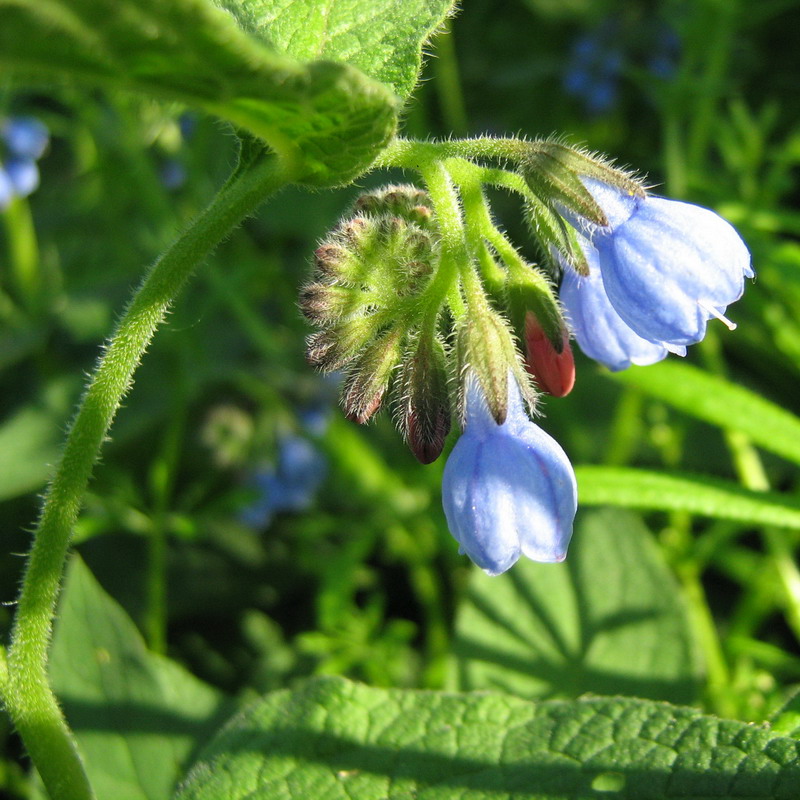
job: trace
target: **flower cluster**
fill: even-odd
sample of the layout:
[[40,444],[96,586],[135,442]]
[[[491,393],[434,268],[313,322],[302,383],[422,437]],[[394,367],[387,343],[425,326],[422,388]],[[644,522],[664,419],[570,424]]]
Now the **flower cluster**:
[[753,276],[748,249],[731,225],[706,208],[649,195],[639,180],[598,158],[555,141],[520,143],[516,188],[522,178],[529,222],[546,260],[544,267],[529,265],[493,222],[475,175],[498,181],[497,173],[454,158],[430,178],[428,193],[411,186],[393,186],[367,193],[317,250],[315,278],[301,292],[301,306],[307,318],[322,329],[309,338],[308,357],[320,370],[346,369],[342,400],[347,416],[363,424],[391,397],[397,422],[415,455],[425,464],[439,457],[454,420],[463,431],[448,459],[443,476],[443,503],[448,526],[463,552],[490,575],[504,573],[521,555],[546,563],[565,559],[577,503],[576,477],[564,450],[532,420],[541,393],[563,398],[576,381],[570,335],[586,354],[614,370],[653,363],[703,339],[709,319],[718,318],[733,328],[724,313],[742,295],[745,278]]
[[662,359],[670,352],[685,356],[686,347],[703,339],[709,319],[716,318],[735,328],[724,315],[728,306],[742,296],[745,277],[753,277],[749,251],[735,229],[717,214],[699,206],[652,196],[636,197],[594,179],[584,177],[584,184],[606,214],[608,225],[600,226],[581,219],[572,220],[581,233],[581,244],[588,266],[588,275],[581,276],[565,264],[561,296],[580,348],[588,355],[616,371],[634,364],[646,366]]
[[40,178],[37,163],[46,149],[49,139],[49,134],[46,126],[36,118],[20,116],[8,118],[0,122],[0,137],[5,146],[5,155],[0,161],[0,211],[4,210],[9,204],[14,196],[26,197],[38,188]]

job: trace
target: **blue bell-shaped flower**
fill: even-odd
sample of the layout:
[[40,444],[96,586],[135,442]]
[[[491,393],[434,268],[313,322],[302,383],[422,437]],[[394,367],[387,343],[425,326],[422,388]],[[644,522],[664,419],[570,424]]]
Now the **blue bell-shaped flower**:
[[582,245],[589,269],[589,275],[580,275],[564,264],[564,273],[559,295],[565,309],[570,328],[581,350],[589,357],[605,365],[613,371],[623,370],[633,365],[650,365],[664,359],[670,351],[684,356],[686,352],[686,347],[648,341],[637,334],[620,316],[610,302],[604,288],[597,251],[588,242]]
[[449,456],[443,476],[443,505],[449,528],[464,552],[489,575],[498,575],[511,567],[522,555],[539,562],[557,562],[565,559],[577,505],[577,488],[572,466],[559,444],[528,418],[516,379],[509,373],[507,418],[499,425],[490,412],[482,389],[475,373],[469,373],[466,384],[466,420],[464,432]]
[[736,230],[714,211],[695,205],[652,196],[636,197],[591,178],[583,177],[582,181],[609,219],[608,227],[582,225],[581,232],[589,236],[598,253],[604,288],[611,304],[622,319],[641,337],[652,342],[686,346],[704,338],[707,321],[715,316],[735,328],[724,316],[727,307],[742,296],[745,278],[753,276],[749,251]]

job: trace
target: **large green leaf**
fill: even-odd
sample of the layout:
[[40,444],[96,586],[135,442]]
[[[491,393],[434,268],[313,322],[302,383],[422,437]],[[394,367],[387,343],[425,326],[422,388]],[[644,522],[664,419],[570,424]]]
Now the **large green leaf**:
[[706,716],[697,711],[651,701],[619,698],[532,702],[494,693],[463,694],[370,688],[335,678],[313,680],[300,689],[268,695],[222,730],[190,772],[176,800],[467,800],[572,800],[603,797],[661,800],[747,797],[751,800],[796,800],[800,776],[800,741],[774,735],[766,728]]
[[87,771],[98,797],[116,800],[162,800],[169,797],[186,764],[198,746],[206,742],[230,710],[224,697],[170,660],[148,652],[136,628],[124,611],[104,592],[81,560],[76,557],[71,561],[62,598],[50,662],[50,676],[85,759]]
[[743,432],[756,444],[771,452],[800,464],[800,419],[778,406],[748,390],[690,365],[672,360],[645,367],[636,367],[614,374],[613,378],[622,383],[634,386],[688,414],[721,427]]
[[720,479],[616,467],[580,466],[575,469],[579,491],[579,504],[584,505],[613,505],[644,510],[683,511],[710,517],[757,525],[769,525],[796,529],[800,529],[800,499],[778,493],[752,491]]
[[299,2],[295,0],[217,0],[218,4],[229,9],[246,29],[253,31],[280,50],[302,61],[322,59],[347,62],[371,77],[392,87],[399,96],[407,97],[415,86],[421,67],[422,47],[454,6],[453,0],[324,0],[320,2]]
[[98,84],[138,90],[195,105],[244,127],[265,141],[295,167],[296,179],[318,184],[345,183],[366,169],[394,132],[397,120],[397,99],[388,87],[369,78],[347,64],[328,61],[304,64],[276,51],[242,30],[230,15],[207,0],[0,0],[0,66],[5,72],[29,77],[74,78]]
[[455,653],[459,689],[501,688],[523,697],[552,696],[577,696],[584,693],[623,694],[688,703],[695,699],[699,669],[679,590],[648,531],[634,514],[609,509],[581,515],[568,558],[563,564],[543,564],[522,560],[501,577],[490,578],[476,569],[456,622]]

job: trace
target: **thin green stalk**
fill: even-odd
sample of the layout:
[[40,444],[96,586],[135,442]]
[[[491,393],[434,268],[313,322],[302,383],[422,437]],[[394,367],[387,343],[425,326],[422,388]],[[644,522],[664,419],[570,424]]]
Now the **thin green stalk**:
[[237,172],[205,210],[152,267],[129,305],[90,382],[68,435],[61,460],[47,491],[25,571],[8,656],[8,680],[4,688],[4,702],[50,795],[56,800],[88,800],[93,794],[72,736],[51,689],[47,678],[47,655],[58,592],[71,535],[94,464],[120,402],[132,384],[132,376],[155,331],[192,271],[243,218],[253,212],[267,196],[287,183],[290,178],[275,158],[263,158],[259,163]]
[[18,297],[24,307],[30,310],[35,310],[38,304],[41,290],[41,278],[39,266],[39,253],[35,229],[29,203],[25,198],[15,197],[2,215],[5,223],[8,252],[8,261]]
[[151,516],[151,526],[148,539],[147,604],[144,627],[149,649],[160,654],[166,653],[167,641],[167,556],[168,552],[167,531],[168,510],[174,487],[186,419],[186,378],[184,364],[178,363],[175,370],[176,380],[173,396],[173,413],[160,451],[151,468],[150,476],[153,498],[153,506]]
[[[791,546],[787,542],[786,532],[766,526],[761,532],[763,542],[780,582],[783,593],[787,620],[796,638],[800,642],[800,571],[795,561]],[[746,435],[740,432],[730,430],[725,432],[725,440],[740,482],[747,488],[756,491],[769,491],[771,487],[759,454]],[[718,339],[715,334],[708,334],[702,350],[706,363],[714,372],[725,377],[727,372],[722,356]]]
[[463,313],[464,309],[460,302],[460,297],[451,297],[459,276],[464,277],[465,264],[468,272],[472,270],[463,234],[463,223],[459,201],[454,184],[444,165],[438,161],[432,161],[419,168],[427,187],[435,212],[441,238],[441,259],[436,275],[426,294],[428,305],[423,324],[423,329],[426,334],[434,329],[441,304],[445,298],[459,301],[459,305],[453,308],[454,314]]
[[458,140],[430,141],[420,141],[397,138],[383,151],[374,164],[374,168],[397,167],[421,171],[431,163],[449,158],[478,159],[487,159],[505,162],[519,163],[524,159],[532,143],[520,139],[483,136]]

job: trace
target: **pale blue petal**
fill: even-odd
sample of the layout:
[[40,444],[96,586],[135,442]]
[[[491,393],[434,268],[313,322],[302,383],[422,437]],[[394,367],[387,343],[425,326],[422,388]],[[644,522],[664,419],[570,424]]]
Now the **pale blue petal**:
[[611,305],[604,288],[596,251],[586,248],[591,273],[587,276],[580,276],[567,266],[564,271],[564,275],[559,294],[571,329],[581,350],[588,356],[615,371],[623,370],[632,365],[649,365],[664,359],[670,350],[663,344],[652,342],[642,338],[630,328]]
[[717,214],[702,207],[661,198],[646,198],[629,219],[612,231],[599,234],[593,240],[599,252],[603,281],[608,298],[622,319],[638,334],[648,340],[676,345],[688,345],[703,339],[708,319],[718,314],[724,314],[727,306],[740,298],[744,287],[744,277],[752,275],[749,251],[734,228]]

